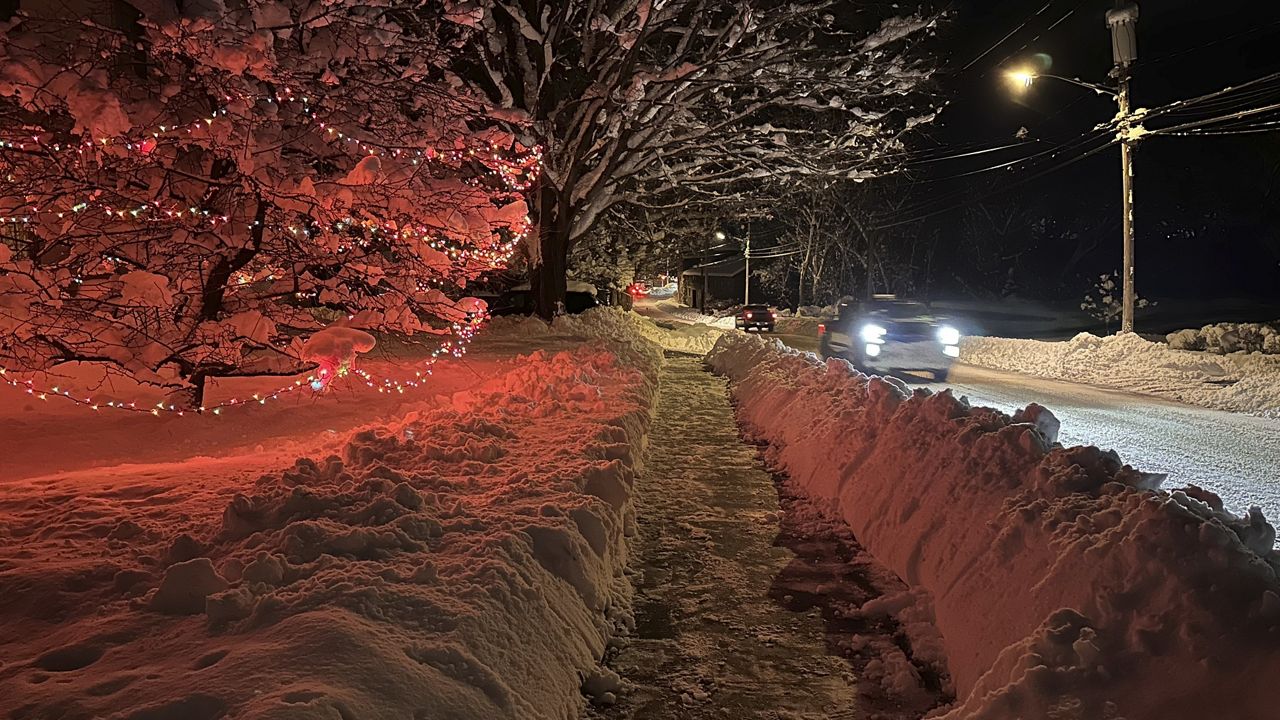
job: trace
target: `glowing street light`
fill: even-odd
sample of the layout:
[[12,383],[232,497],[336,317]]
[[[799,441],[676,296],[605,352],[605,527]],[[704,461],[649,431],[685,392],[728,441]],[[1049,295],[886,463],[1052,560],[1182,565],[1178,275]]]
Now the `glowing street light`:
[[1030,88],[1037,76],[1033,72],[1025,70],[1012,70],[1005,73],[1007,79],[1016,86],[1023,88]]
[[1066,82],[1092,90],[1097,93],[1118,97],[1117,91],[1103,85],[1092,83],[1069,77],[1037,72],[1025,69],[1016,69],[1005,72],[1005,77],[1014,85],[1022,89],[1030,88],[1035,80],[1041,78],[1050,78]]

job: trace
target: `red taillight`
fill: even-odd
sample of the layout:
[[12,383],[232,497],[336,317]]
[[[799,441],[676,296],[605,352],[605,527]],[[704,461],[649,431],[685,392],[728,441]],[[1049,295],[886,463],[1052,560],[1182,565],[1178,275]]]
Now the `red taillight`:
[[745,317],[747,318],[751,318],[753,317],[753,313],[749,311],[745,312]]
[[817,331],[819,336],[825,335],[826,327],[824,323],[819,323],[817,327]]

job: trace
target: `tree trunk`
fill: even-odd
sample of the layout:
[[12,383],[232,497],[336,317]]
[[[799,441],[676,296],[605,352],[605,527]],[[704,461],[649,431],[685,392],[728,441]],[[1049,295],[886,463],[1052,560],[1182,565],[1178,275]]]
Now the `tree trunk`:
[[572,209],[568,207],[564,197],[552,187],[545,185],[540,189],[536,208],[540,263],[529,268],[530,287],[536,314],[549,321],[559,312],[563,310],[567,287],[567,258],[571,243],[571,231]]
[[568,231],[562,232],[551,230],[542,232],[540,240],[541,263],[530,268],[530,285],[533,298],[535,311],[543,319],[550,320],[563,310],[567,289],[567,277]]
[[205,373],[197,372],[191,379],[191,407],[198,411],[203,408],[206,388],[206,384],[208,377]]

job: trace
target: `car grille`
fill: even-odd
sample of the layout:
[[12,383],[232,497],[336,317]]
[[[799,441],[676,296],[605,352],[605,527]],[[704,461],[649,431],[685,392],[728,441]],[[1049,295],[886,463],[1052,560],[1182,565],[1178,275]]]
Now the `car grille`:
[[893,325],[889,330],[888,335],[890,339],[904,341],[911,341],[931,339],[935,336],[937,331],[932,325],[921,323],[904,323]]

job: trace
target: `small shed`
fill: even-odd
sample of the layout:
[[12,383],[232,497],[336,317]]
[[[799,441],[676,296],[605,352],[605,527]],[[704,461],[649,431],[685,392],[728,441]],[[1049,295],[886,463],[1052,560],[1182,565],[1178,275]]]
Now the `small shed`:
[[743,302],[746,267],[745,259],[740,256],[689,267],[682,271],[679,280],[678,298],[681,304],[691,307],[703,307],[705,294],[705,304],[709,307],[737,304]]

